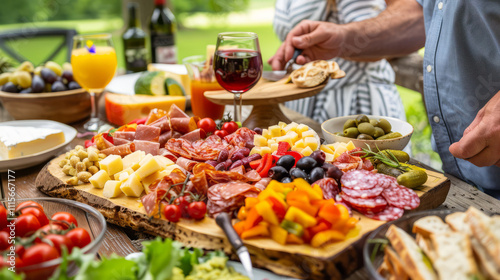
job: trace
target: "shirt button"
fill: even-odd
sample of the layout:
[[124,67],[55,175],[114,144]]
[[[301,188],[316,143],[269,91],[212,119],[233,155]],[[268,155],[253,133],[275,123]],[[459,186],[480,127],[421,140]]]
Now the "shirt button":
[[444,2],[439,2],[438,5],[438,9],[441,10],[442,9],[444,4],[442,3]]
[[427,71],[427,72],[431,72],[432,71],[432,67],[433,66],[429,65],[426,67]]
[[435,123],[439,123],[440,122],[440,118],[437,116],[433,116],[433,120]]

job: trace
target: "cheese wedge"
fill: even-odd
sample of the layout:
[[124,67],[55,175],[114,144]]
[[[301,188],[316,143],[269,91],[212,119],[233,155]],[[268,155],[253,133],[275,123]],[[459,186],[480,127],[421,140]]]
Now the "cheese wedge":
[[56,129],[47,128],[27,127],[0,126],[0,157],[3,159],[11,159],[34,154],[38,153],[57,146],[65,142],[65,137],[63,131]]

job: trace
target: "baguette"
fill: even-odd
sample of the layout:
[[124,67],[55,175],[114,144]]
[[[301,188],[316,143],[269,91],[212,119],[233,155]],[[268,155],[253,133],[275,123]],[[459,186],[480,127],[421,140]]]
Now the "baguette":
[[451,229],[448,224],[444,223],[440,217],[436,216],[427,216],[420,219],[414,222],[412,232],[421,234],[423,237],[428,238],[432,234],[438,234],[442,233],[451,232]]
[[474,207],[470,207],[466,212],[465,222],[469,225],[473,236],[486,250],[496,267],[500,267],[500,216],[496,216],[492,218],[486,215]]
[[474,253],[475,258],[478,265],[481,273],[488,279],[495,280],[500,280],[500,267],[496,266],[495,264],[488,255],[485,248],[473,237],[471,239],[471,243]]
[[406,273],[411,276],[412,279],[417,280],[431,280],[438,279],[436,274],[432,268],[433,267],[423,260],[426,258],[422,251],[411,236],[401,229],[393,225],[391,225],[387,231],[386,236],[395,250],[398,254],[400,258]]
[[430,238],[435,256],[433,262],[435,268],[439,275],[439,279],[445,280],[446,279],[464,280],[475,279],[479,274],[478,269],[474,259],[469,238],[466,234],[457,232],[445,232],[447,233],[431,234]]

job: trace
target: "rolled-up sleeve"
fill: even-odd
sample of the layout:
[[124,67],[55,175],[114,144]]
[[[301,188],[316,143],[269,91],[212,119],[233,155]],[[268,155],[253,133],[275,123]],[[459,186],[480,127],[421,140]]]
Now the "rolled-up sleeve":
[[284,41],[287,35],[295,25],[306,19],[313,20],[325,20],[322,18],[326,9],[327,1],[323,0],[276,0],[275,13],[273,21],[274,32],[277,34],[280,40]]

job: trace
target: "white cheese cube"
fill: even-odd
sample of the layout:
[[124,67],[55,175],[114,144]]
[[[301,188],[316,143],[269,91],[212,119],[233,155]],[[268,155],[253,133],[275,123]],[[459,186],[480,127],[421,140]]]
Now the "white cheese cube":
[[132,168],[135,172],[139,166],[138,164],[145,156],[146,155],[144,151],[136,151],[128,155],[123,158],[123,169]]
[[330,153],[325,153],[325,162],[333,162],[334,158],[334,154]]
[[148,154],[138,163],[139,167],[143,165],[154,157],[152,156],[154,155]]
[[122,182],[128,179],[132,173],[128,174],[130,173],[121,173],[118,178],[117,180]]
[[278,143],[274,143],[269,146],[271,149],[271,153],[272,153],[276,152],[279,146],[279,145]]
[[102,189],[107,181],[111,179],[110,178],[108,174],[105,170],[99,170],[98,172],[93,175],[89,178],[89,182],[91,183],[94,188],[100,188]]
[[127,173],[129,175],[135,172],[134,171],[131,167],[129,167],[113,175],[114,179],[115,180],[119,180],[121,174],[123,173]]
[[268,139],[265,137],[257,134],[255,135],[254,136],[254,145],[258,147],[267,146],[268,144]]
[[118,197],[122,192],[120,188],[122,182],[115,180],[110,180],[105,183],[103,191],[103,196],[107,198],[111,198]]
[[315,132],[312,130],[308,130],[303,132],[302,133],[302,138],[311,137],[315,137]]
[[158,161],[153,157],[152,157],[146,162],[144,162],[138,170],[136,170],[135,174],[141,178],[145,178],[155,172],[156,172],[163,168],[162,167]]
[[306,137],[308,138],[304,138],[304,142],[306,146],[310,147],[311,150],[314,151],[318,149],[319,144],[316,138],[312,137]]
[[123,193],[128,196],[135,197],[140,197],[144,189],[143,185],[142,185],[140,177],[135,173],[132,173],[126,181],[121,184],[120,188]]
[[283,129],[287,124],[284,122],[280,121],[279,120],[278,125],[280,128],[281,129]]
[[109,176],[113,176],[114,174],[119,172],[123,170],[123,163],[122,158],[118,155],[109,155],[98,163],[101,170],[105,170],[108,174]]

